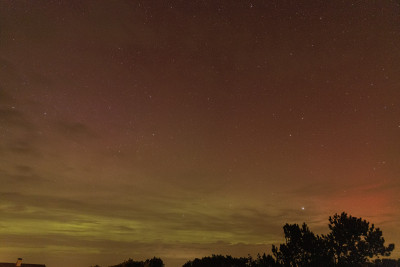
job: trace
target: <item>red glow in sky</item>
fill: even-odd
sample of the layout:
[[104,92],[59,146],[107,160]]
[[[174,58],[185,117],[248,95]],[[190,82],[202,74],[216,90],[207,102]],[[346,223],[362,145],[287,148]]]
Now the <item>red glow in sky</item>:
[[[50,266],[83,266],[116,264],[130,257],[139,260],[156,256],[162,258],[168,267],[180,266],[188,260],[213,254],[229,254],[236,256],[269,252],[271,245],[283,242],[282,226],[286,223],[307,223],[315,233],[327,232],[328,217],[342,211],[368,220],[380,227],[387,242],[400,245],[399,223],[400,217],[400,62],[400,7],[397,1],[32,1],[0,1],[0,217],[0,261],[12,261],[19,257]],[[396,248],[392,256],[400,257]]]

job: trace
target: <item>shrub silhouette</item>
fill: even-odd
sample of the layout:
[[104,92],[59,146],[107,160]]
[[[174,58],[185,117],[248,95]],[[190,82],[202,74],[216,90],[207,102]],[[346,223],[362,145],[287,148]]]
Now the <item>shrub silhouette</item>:
[[135,261],[132,259],[131,258],[119,264],[111,266],[109,267],[164,267],[164,265],[163,261],[159,258],[153,257],[152,259],[148,259],[145,261]]
[[247,258],[234,258],[231,256],[213,255],[210,257],[204,257],[201,259],[196,258],[195,260],[186,262],[183,266],[184,267],[248,267],[249,265],[248,266],[249,259]]

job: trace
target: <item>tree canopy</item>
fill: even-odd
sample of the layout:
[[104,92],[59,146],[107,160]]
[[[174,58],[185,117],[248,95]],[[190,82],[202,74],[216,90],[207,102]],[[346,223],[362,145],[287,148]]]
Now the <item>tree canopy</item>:
[[331,263],[329,252],[326,248],[326,242],[323,237],[318,236],[311,232],[307,225],[304,222],[301,228],[298,224],[287,224],[283,227],[286,241],[285,244],[281,244],[279,248],[273,245],[272,250],[274,257],[279,264],[286,266],[317,266],[323,263],[325,266]]
[[278,264],[282,266],[360,266],[368,262],[371,262],[372,258],[382,256],[389,256],[394,249],[394,244],[384,245],[385,241],[382,235],[382,231],[365,220],[350,216],[343,212],[342,214],[329,217],[329,225],[330,232],[326,235],[318,236],[311,232],[305,223],[300,227],[296,224],[286,224],[283,228],[286,242],[278,247],[273,246],[272,251],[275,259]]
[[344,211],[341,215],[336,214],[332,217],[329,217],[329,228],[331,231],[326,237],[329,249],[331,249],[335,258],[335,263],[342,265],[346,265],[351,266],[360,265],[366,262],[368,258],[383,256],[389,256],[394,249],[394,244],[389,244],[387,247],[384,245],[385,241],[382,236],[382,232],[379,228],[375,228],[373,223],[370,227],[370,223],[360,218],[349,216]]

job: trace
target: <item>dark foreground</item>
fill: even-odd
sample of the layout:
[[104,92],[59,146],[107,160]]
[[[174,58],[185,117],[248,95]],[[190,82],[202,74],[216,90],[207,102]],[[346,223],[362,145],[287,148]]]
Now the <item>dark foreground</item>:
[[[327,235],[317,235],[312,232],[304,222],[302,226],[295,224],[287,224],[283,227],[285,238],[285,243],[272,247],[272,255],[258,255],[254,260],[250,255],[246,258],[235,258],[230,256],[214,255],[200,259],[196,258],[185,263],[182,267],[276,267],[280,266],[297,267],[324,267],[337,266],[341,267],[360,266],[364,267],[375,266],[386,266],[391,267],[400,266],[400,260],[389,259],[381,257],[389,257],[394,249],[394,244],[385,245],[385,241],[382,235],[382,231],[374,225],[360,218],[353,217],[343,212],[330,217],[328,226],[330,231]],[[164,267],[163,261],[159,258],[155,258],[144,261],[135,261],[131,259],[119,264],[109,267]]]

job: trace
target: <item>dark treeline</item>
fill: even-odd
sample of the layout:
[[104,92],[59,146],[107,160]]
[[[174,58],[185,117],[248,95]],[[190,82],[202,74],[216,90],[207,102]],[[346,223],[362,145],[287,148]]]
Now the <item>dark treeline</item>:
[[[315,235],[304,222],[302,226],[295,224],[287,224],[283,227],[285,239],[285,243],[276,246],[272,245],[272,255],[258,255],[254,260],[250,255],[246,258],[235,258],[230,256],[214,255],[200,259],[196,259],[186,262],[182,267],[276,267],[280,266],[287,267],[317,267],[324,266],[328,267],[333,266],[345,267],[356,266],[370,267],[375,266],[400,267],[400,260],[388,259],[381,259],[380,257],[389,257],[394,249],[394,244],[385,245],[385,241],[382,235],[382,231],[365,220],[350,216],[343,212],[330,217],[328,226],[330,231],[327,235]],[[130,259],[121,264],[109,267],[160,267],[165,266],[160,258],[154,258],[143,262],[136,262]]]
[[182,266],[185,267],[282,267],[311,266],[317,266],[321,267],[328,266],[344,266],[348,267],[352,266],[373,267],[400,267],[400,259],[397,260],[393,259],[377,259],[372,262],[367,262],[363,264],[358,264],[354,265],[350,264],[322,265],[315,265],[305,264],[301,263],[293,265],[277,263],[277,261],[270,255],[263,254],[262,256],[258,255],[256,259],[254,259],[250,256],[247,258],[234,258],[230,256],[214,255],[210,257],[205,257],[201,259],[196,259],[192,261],[189,261]]
[[[121,263],[116,265],[110,266],[108,267],[164,267],[164,263],[163,262],[160,258],[154,257],[152,259],[148,259],[144,261],[134,261],[133,259],[129,259]],[[102,267],[98,265],[94,265],[96,266],[91,266],[94,267]]]
[[163,261],[159,258],[153,257],[152,259],[148,259],[145,261],[135,261],[131,259],[128,260],[124,262],[110,267],[163,267],[164,265]]

